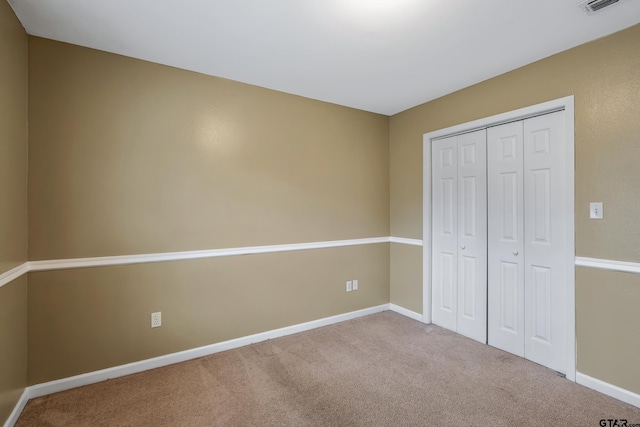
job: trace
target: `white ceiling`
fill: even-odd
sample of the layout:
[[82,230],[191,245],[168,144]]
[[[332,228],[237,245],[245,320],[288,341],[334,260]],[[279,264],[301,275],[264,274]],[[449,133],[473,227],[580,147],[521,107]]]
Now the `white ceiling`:
[[640,23],[640,0],[623,0],[592,15],[584,15],[576,0],[195,0],[8,0],[29,34],[111,52],[369,111],[390,115],[567,49]]

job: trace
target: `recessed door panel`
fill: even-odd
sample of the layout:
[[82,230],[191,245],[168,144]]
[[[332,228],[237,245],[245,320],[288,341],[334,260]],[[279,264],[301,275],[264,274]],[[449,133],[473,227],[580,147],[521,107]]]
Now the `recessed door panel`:
[[551,197],[550,192],[550,170],[546,168],[531,171],[531,183],[532,189],[528,199],[532,205],[531,210],[532,231],[530,244],[541,244],[550,245],[550,209],[551,211],[550,200]]
[[544,127],[536,130],[532,130],[529,132],[530,144],[530,153],[532,156],[543,155],[550,155],[550,147],[551,129],[548,127]]
[[442,169],[451,168],[455,168],[455,146],[448,145],[440,149],[440,163],[439,167]]
[[518,210],[518,197],[520,196],[521,190],[518,185],[520,181],[517,172],[504,172],[499,175],[500,188],[496,191],[501,191],[500,199],[501,205],[499,210],[501,217],[499,220],[501,233],[499,237],[502,242],[515,242],[521,233],[519,233]]
[[462,178],[461,189],[462,193],[460,199],[462,204],[460,207],[459,215],[462,215],[462,219],[460,222],[463,227],[459,230],[464,237],[473,238],[476,236],[476,226],[477,208],[476,204],[477,194],[477,182],[478,180],[476,176],[466,176]]
[[517,306],[519,298],[519,283],[518,279],[519,269],[517,263],[507,262],[500,262],[499,295],[498,305],[495,309],[499,311],[499,328],[503,331],[510,333],[517,334],[519,329],[519,322]]
[[440,309],[450,313],[455,313],[455,303],[454,305],[457,290],[456,277],[456,272],[454,271],[455,261],[455,255],[450,253],[440,252],[440,266],[442,274],[442,296],[440,304]]
[[476,155],[477,147],[477,142],[472,140],[471,139],[471,143],[467,142],[461,145],[462,151],[462,163],[464,166],[475,165],[477,164],[477,159]]
[[547,344],[551,343],[551,269],[538,266],[531,266],[530,276],[531,280],[532,295],[533,299],[530,303],[532,307],[531,313],[532,319],[531,337],[536,340],[540,341]]
[[454,204],[456,201],[456,194],[455,189],[456,185],[455,178],[447,177],[449,178],[442,178],[440,181],[442,199],[441,202],[441,211],[442,224],[441,233],[446,236],[455,237],[455,227],[456,219],[454,215],[456,211]]
[[516,134],[510,135],[507,134],[500,137],[500,143],[502,149],[500,153],[501,159],[507,161],[516,159],[521,158],[520,153],[519,147],[521,143],[521,139],[517,133]]
[[469,256],[463,256],[461,266],[461,292],[460,296],[462,303],[462,315],[468,319],[473,320],[477,320],[476,302],[477,300],[476,294],[477,286],[476,273],[477,271],[476,258]]

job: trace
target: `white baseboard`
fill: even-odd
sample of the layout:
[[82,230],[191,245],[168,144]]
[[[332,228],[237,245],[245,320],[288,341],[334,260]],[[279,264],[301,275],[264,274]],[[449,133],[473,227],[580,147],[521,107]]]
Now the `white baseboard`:
[[23,391],[21,396],[13,410],[4,424],[4,427],[13,427],[17,421],[19,417],[27,403],[30,398],[28,388]]
[[389,310],[389,303],[377,306],[329,317],[252,335],[210,345],[157,357],[114,367],[62,379],[27,387],[29,397],[34,398],[78,387],[132,374],[197,358],[248,345],[325,326],[388,310]]
[[576,382],[584,386],[592,389],[612,397],[629,404],[640,408],[640,395],[630,391],[578,372],[576,372]]
[[423,315],[394,304],[389,304],[389,308],[390,310],[410,318],[421,322],[423,321]]

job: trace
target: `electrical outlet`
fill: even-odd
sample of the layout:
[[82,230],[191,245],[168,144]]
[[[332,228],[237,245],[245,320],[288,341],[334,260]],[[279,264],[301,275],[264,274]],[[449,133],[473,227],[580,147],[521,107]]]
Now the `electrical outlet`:
[[153,312],[155,313],[151,313],[151,328],[153,328],[160,327],[162,324],[161,316],[161,312]]
[[352,287],[353,291],[354,291],[358,290],[358,286],[359,286],[357,278],[356,280],[355,278],[352,282]]
[[351,292],[353,290],[352,285],[352,281],[347,281],[346,284],[346,292]]

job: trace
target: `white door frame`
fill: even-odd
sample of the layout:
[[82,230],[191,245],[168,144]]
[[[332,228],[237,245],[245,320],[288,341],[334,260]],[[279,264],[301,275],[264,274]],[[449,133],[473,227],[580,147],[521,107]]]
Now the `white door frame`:
[[432,247],[431,230],[431,202],[432,198],[431,189],[431,141],[437,139],[514,121],[520,120],[550,112],[564,110],[566,162],[568,196],[565,203],[566,223],[568,227],[565,260],[567,266],[566,303],[567,313],[566,336],[567,340],[566,351],[566,378],[575,382],[576,370],[575,292],[575,215],[574,196],[575,192],[574,177],[575,173],[574,158],[574,95],[558,99],[473,121],[424,134],[423,139],[423,323],[431,323],[432,317],[431,252]]

